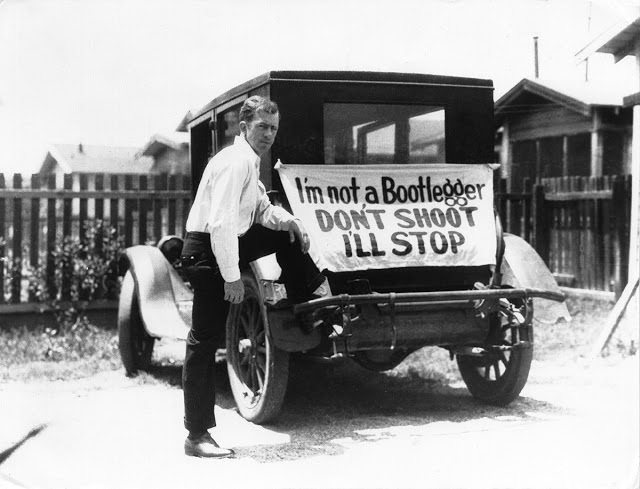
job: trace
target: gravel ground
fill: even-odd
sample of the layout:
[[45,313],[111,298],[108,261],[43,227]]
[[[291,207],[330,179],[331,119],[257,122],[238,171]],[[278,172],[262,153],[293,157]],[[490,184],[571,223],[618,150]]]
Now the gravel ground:
[[637,487],[639,431],[638,355],[627,356],[636,327],[625,324],[618,334],[622,347],[612,348],[608,357],[589,360],[581,356],[606,312],[575,313],[574,334],[566,329],[540,328],[537,336],[547,344],[564,333],[575,340],[567,349],[537,354],[527,383],[520,398],[506,408],[489,407],[474,400],[453,374],[423,375],[402,365],[392,376],[368,372],[345,360],[323,363],[295,360],[283,412],[274,425],[256,427],[237,415],[225,375],[219,375],[218,427],[214,434],[223,445],[235,447],[237,458],[217,461],[196,459],[183,456],[182,397],[179,382],[182,345],[164,344],[158,353],[166,359],[148,374],[132,379],[112,370],[70,381],[5,382],[0,388],[0,448],[18,439],[33,427],[46,422],[48,427],[37,437],[28,441],[0,467],[0,487],[59,488],[245,488],[579,488]]

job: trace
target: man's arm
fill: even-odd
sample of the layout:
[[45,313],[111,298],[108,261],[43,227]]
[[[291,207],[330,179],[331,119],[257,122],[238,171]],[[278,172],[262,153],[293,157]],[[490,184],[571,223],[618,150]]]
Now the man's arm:
[[258,182],[258,199],[256,207],[256,221],[265,227],[276,230],[288,231],[292,244],[297,237],[303,253],[308,253],[310,243],[309,237],[302,222],[283,208],[278,206],[274,206],[269,200],[262,182]]
[[210,234],[211,246],[223,279],[228,283],[238,282],[241,278],[239,266],[239,255],[237,234],[241,191],[246,176],[246,172],[242,165],[236,164],[232,161],[224,160],[216,163],[209,182],[211,195],[210,200],[210,207],[207,222]]

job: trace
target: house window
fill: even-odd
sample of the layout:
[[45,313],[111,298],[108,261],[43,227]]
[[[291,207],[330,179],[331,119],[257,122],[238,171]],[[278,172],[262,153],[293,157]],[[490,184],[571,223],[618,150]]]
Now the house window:
[[324,107],[324,164],[387,164],[432,163],[445,162],[445,112],[443,107],[389,104],[326,103]]
[[239,112],[242,104],[238,104],[218,114],[216,123],[218,151],[233,144],[236,135],[240,135],[239,122]]
[[567,176],[591,176],[591,135],[587,133],[568,136]]
[[525,140],[521,141],[514,141],[512,149],[512,163],[511,192],[522,192],[524,189],[524,179],[528,177],[532,181],[536,181],[536,171],[537,153],[535,140]]
[[624,173],[623,157],[624,147],[624,134],[621,132],[608,131],[603,133],[603,175],[616,175]]
[[563,176],[563,137],[547,137],[539,140],[539,147],[540,153],[539,157],[540,165],[540,177],[544,178],[557,177]]

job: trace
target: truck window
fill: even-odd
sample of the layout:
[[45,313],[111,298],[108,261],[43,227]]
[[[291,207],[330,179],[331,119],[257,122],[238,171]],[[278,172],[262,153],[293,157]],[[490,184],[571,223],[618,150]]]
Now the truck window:
[[324,137],[324,164],[379,164],[438,163],[445,162],[445,112],[444,107],[417,105],[340,103],[325,103],[323,109]]
[[218,144],[217,150],[219,151],[224,148],[233,144],[235,137],[240,134],[239,123],[239,112],[242,104],[238,104],[218,114],[216,123]]

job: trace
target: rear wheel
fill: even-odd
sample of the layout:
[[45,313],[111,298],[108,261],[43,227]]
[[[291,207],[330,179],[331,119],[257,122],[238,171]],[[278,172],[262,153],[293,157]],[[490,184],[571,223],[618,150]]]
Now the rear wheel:
[[135,289],[135,283],[132,274],[128,271],[123,280],[120,293],[118,309],[118,327],[119,349],[122,361],[127,375],[134,375],[140,370],[146,370],[150,366],[155,339],[145,331],[140,313],[140,309]]
[[276,417],[281,408],[287,388],[289,367],[289,353],[276,348],[271,339],[266,311],[255,277],[249,272],[244,272],[242,278],[245,289],[244,301],[239,304],[232,304],[229,311],[226,328],[226,345],[228,374],[232,391],[240,413],[245,419],[258,424],[267,422]]
[[533,335],[531,322],[532,312],[532,306],[528,306],[529,311],[524,324],[517,326],[502,325],[496,316],[496,323],[493,335],[492,345],[487,345],[485,354],[477,356],[467,355],[457,355],[457,362],[462,378],[473,396],[486,403],[503,406],[508,404],[517,398],[527,381],[533,355]]

